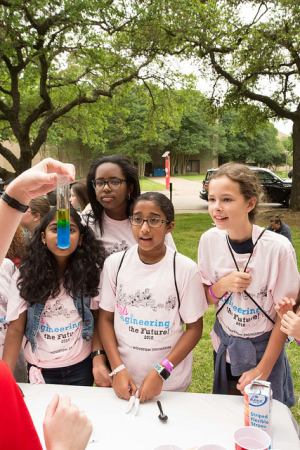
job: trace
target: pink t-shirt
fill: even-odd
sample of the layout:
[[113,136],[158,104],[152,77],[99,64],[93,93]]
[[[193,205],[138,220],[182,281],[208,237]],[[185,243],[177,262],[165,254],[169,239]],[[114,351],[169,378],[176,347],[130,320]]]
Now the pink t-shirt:
[[[289,240],[282,236],[266,230],[255,248],[248,266],[252,280],[247,291],[268,315],[275,321],[277,315],[274,306],[285,296],[296,298],[300,287],[300,281],[294,249]],[[271,330],[274,326],[271,322],[247,296],[243,293],[233,293],[229,301],[218,315],[221,326],[228,335],[244,338],[253,338]],[[203,234],[200,240],[198,252],[198,261],[203,283],[207,285],[213,284],[236,269],[226,241],[227,232],[213,228]],[[233,251],[239,270],[243,271],[250,254],[238,254]],[[263,228],[253,224],[252,240],[254,245]],[[213,331],[212,339],[215,350],[217,351],[219,340]],[[225,295],[221,301],[215,304],[216,311],[221,307],[228,295]]]
[[9,259],[5,258],[0,268],[0,359],[2,359],[3,350],[4,342],[9,322],[7,319],[7,306],[12,275],[15,269],[13,262]]
[[[93,223],[93,219],[88,219],[89,216],[87,214],[84,218],[92,229],[96,235],[97,239],[101,240],[103,245],[105,248],[108,255],[128,249],[137,244],[132,232],[132,227],[129,219],[124,220],[120,221],[112,219],[103,211],[103,233],[104,234],[100,235],[100,230],[98,224]],[[165,244],[176,250],[176,246],[170,233],[166,234]]]
[[[118,286],[116,291],[116,281],[117,273],[123,253],[117,253],[108,257],[104,266],[100,308],[114,313],[114,324],[120,358],[139,387],[146,375],[169,354],[184,333],[182,320],[186,323],[194,323],[203,315],[207,308],[204,291],[196,264],[188,258],[180,254],[176,254],[176,278],[180,299],[180,309],[178,309],[178,302],[175,285],[173,267],[174,250],[166,246],[166,253],[163,259],[155,265],[144,264],[140,259],[138,253],[138,244],[127,251],[118,275]],[[164,382],[163,390],[185,391],[189,386],[191,380],[192,366],[192,352],[173,371],[170,379]]]
[[[37,347],[34,353],[32,353],[31,344],[27,343],[24,353],[26,360],[30,363],[42,368],[66,367],[81,362],[91,353],[92,347],[92,341],[84,341],[81,334],[82,326],[82,320],[77,311],[72,298],[66,292],[62,285],[59,295],[56,298],[47,300],[42,314],[38,332],[36,336]],[[19,275],[18,270],[13,277],[10,290],[7,317],[9,321],[16,320],[23,311],[27,310],[27,303],[20,295],[16,282]],[[99,300],[95,297],[94,301],[97,306]],[[93,309],[92,302],[90,308]]]

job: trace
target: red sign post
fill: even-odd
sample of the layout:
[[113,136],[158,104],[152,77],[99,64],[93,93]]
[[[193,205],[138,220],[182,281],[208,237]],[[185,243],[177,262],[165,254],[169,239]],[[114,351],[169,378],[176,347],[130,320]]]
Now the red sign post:
[[167,156],[165,158],[165,171],[166,185],[166,189],[170,189],[170,158],[171,157]]

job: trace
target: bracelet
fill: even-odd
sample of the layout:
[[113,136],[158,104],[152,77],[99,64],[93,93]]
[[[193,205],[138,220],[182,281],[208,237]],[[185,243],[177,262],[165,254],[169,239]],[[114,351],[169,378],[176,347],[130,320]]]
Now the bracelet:
[[223,296],[220,298],[216,297],[213,293],[212,290],[212,286],[214,285],[211,285],[209,289],[209,292],[212,297],[216,300],[220,300]]
[[29,207],[28,205],[24,205],[20,203],[15,199],[11,197],[5,192],[4,191],[1,198],[11,207],[15,209],[20,212],[25,213]]
[[92,360],[95,356],[100,355],[105,355],[106,357],[106,354],[104,350],[95,350],[97,351],[93,351],[91,354],[91,358]]
[[174,367],[172,363],[167,359],[162,359],[164,360],[160,363],[164,365],[167,370],[171,373]]
[[126,369],[125,365],[123,364],[119,366],[110,373],[109,376],[111,376],[115,375],[119,372],[124,369]]
[[300,345],[300,341],[298,341],[295,339],[294,339],[297,344]]

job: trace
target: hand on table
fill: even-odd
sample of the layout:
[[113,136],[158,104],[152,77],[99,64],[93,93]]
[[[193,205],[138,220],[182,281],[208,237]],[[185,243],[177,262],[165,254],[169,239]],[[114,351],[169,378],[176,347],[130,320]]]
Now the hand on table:
[[277,313],[280,317],[282,319],[284,314],[285,314],[289,311],[293,311],[293,307],[294,307],[296,303],[294,299],[292,298],[284,297],[281,301],[280,299],[277,305],[275,305],[275,309]]
[[138,398],[139,398],[141,403],[145,402],[146,400],[150,400],[157,396],[161,393],[163,384],[163,380],[155,369],[152,369],[147,375],[144,379],[139,389]]
[[56,394],[50,403],[47,408],[43,425],[45,442],[47,450],[85,450],[92,432],[92,423],[83,412],[80,412],[76,406],[72,404],[69,397],[65,396],[60,399],[58,395]]
[[123,369],[115,375],[113,376],[113,380],[112,385],[115,392],[118,397],[127,400],[129,400],[131,396],[136,394],[137,389],[138,389],[131,376],[127,369]]
[[292,312],[294,311],[289,310],[286,314],[284,314],[281,321],[281,325],[280,330],[286,334],[290,336],[291,336],[298,341],[300,341],[300,311],[296,313]]

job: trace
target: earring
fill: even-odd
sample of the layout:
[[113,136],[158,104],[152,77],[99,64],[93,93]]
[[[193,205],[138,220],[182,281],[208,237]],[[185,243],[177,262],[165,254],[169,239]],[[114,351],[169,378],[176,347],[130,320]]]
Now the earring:
[[130,194],[129,193],[127,198],[128,198],[129,201],[131,198]]
[[46,245],[46,241],[43,241],[43,244]]

